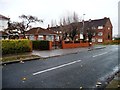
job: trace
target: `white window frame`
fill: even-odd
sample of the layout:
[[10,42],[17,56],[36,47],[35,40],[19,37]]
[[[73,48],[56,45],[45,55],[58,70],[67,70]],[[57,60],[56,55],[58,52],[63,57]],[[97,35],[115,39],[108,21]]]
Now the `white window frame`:
[[38,40],[43,40],[43,35],[39,35],[38,38]]
[[95,42],[96,41],[95,38],[92,38],[92,42]]
[[30,35],[29,38],[31,40],[35,40],[34,35]]
[[110,30],[110,27],[108,27],[108,30]]
[[98,36],[103,36],[103,32],[98,32]]
[[98,42],[101,42],[99,43],[103,42],[103,39],[102,38],[98,38]]
[[48,35],[47,37],[46,35],[46,40],[50,41],[54,41],[54,36],[52,35]]
[[93,36],[97,35],[95,34],[97,33],[93,33]]
[[103,29],[103,26],[98,26],[98,29]]

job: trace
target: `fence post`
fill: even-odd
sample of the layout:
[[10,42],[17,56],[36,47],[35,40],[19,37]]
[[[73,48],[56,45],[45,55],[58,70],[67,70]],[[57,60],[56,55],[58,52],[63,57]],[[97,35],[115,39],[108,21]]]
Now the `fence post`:
[[49,50],[52,50],[52,41],[49,41]]
[[31,51],[32,53],[33,47],[32,40],[31,42],[30,40],[30,45]]

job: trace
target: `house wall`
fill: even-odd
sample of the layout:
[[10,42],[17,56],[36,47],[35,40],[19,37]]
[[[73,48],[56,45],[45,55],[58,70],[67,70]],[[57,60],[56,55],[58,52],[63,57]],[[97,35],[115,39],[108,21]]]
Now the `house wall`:
[[[102,28],[104,29],[97,29],[96,34],[93,38],[95,38],[96,42],[94,43],[105,43],[112,40],[112,25],[109,20],[104,27]],[[101,32],[104,34],[101,36],[99,36],[98,33]],[[98,42],[98,39],[102,39],[103,41],[102,42]],[[108,39],[108,35],[109,33],[109,37]]]
[[8,20],[1,18],[0,19],[0,31],[2,31],[8,27]]
[[[105,30],[104,35],[105,33],[104,38],[104,42],[111,41],[112,39],[112,24],[108,21],[106,24]],[[109,37],[108,39],[108,35],[109,33]]]
[[[102,28],[104,29],[97,29],[96,34],[94,38],[95,38],[95,43],[103,43],[104,42],[104,38],[105,32],[104,31],[105,27]],[[101,36],[97,34],[102,33],[102,35]],[[102,42],[99,42],[100,39],[102,39]]]
[[43,40],[54,41],[55,40],[55,36],[53,35],[30,35],[28,36],[30,40]]

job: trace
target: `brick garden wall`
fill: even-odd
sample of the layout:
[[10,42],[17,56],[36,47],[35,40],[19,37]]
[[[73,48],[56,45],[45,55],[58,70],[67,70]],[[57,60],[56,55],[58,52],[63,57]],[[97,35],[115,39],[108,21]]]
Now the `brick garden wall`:
[[69,43],[65,43],[65,41],[62,41],[62,49],[69,48],[73,48],[84,47],[88,47],[89,46],[89,42],[81,43],[83,42],[77,43],[73,43],[75,42]]

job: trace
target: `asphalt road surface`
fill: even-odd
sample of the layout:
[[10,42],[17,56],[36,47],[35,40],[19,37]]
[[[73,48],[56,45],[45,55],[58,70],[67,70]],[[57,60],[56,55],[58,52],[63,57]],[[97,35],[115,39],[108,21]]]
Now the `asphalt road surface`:
[[78,53],[72,54],[56,57],[46,59],[42,59],[30,61],[26,61],[25,63],[16,63],[5,65],[3,66],[2,73],[2,87],[5,88],[94,88],[96,87],[96,83],[99,82],[103,83],[109,76],[117,71],[118,71],[118,65],[119,67],[118,58],[118,46],[116,45],[112,45],[114,46],[107,46],[106,48],[102,49],[95,50],[89,51],[83,51]]

